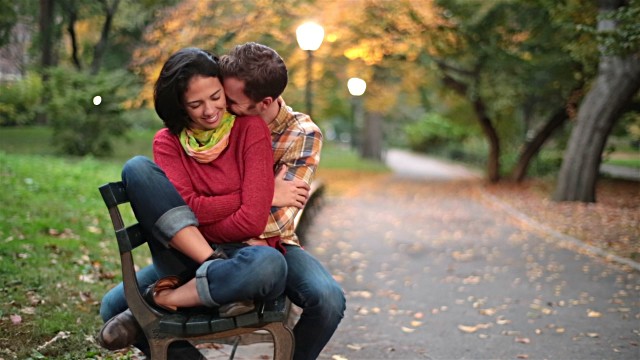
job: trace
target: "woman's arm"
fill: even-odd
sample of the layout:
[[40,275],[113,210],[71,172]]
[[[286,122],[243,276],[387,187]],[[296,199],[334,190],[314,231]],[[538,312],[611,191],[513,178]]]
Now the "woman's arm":
[[244,241],[250,238],[259,236],[264,230],[270,211],[274,188],[273,156],[270,133],[263,120],[259,118],[240,118],[235,121],[242,121],[247,122],[246,134],[243,138],[243,149],[238,153],[239,168],[242,173],[241,196],[241,205],[232,215],[218,222],[199,227],[209,241],[220,242],[233,242]]
[[158,132],[154,138],[153,146],[154,160],[163,170],[173,185],[174,185],[185,201],[198,216],[198,220],[201,225],[213,223],[217,222],[229,216],[239,209],[241,202],[240,193],[212,196],[204,196],[199,194],[194,191],[189,171],[185,165],[185,157],[183,148],[175,138],[175,136],[169,133],[167,129],[163,129]]

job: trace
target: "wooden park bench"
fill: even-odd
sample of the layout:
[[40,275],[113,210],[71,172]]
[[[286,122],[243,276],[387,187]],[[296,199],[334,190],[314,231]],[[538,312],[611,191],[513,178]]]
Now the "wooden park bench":
[[[120,253],[122,274],[126,299],[132,313],[140,325],[149,343],[152,360],[166,360],[168,347],[173,341],[186,340],[192,343],[220,342],[224,343],[230,339],[236,339],[231,355],[232,359],[238,344],[247,344],[255,342],[269,341],[262,334],[267,331],[274,344],[273,358],[277,360],[291,359],[293,355],[294,339],[291,329],[286,326],[290,312],[291,304],[284,294],[273,300],[258,304],[254,311],[231,318],[220,318],[215,310],[201,313],[191,311],[165,315],[160,313],[147,304],[140,292],[135,274],[133,250],[147,242],[139,224],[124,225],[119,206],[129,202],[124,186],[121,182],[112,182],[101,186],[99,190],[108,209],[113,224]],[[309,223],[308,217],[317,210],[324,187],[320,182],[314,182],[307,205],[295,218],[296,230],[300,226],[302,238]]]

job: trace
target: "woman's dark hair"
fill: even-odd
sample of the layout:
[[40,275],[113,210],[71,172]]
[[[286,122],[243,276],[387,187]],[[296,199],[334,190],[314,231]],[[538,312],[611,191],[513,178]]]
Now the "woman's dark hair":
[[183,129],[188,127],[191,121],[185,110],[184,100],[184,96],[191,78],[197,75],[220,78],[220,71],[218,63],[218,58],[214,55],[204,50],[197,48],[184,48],[170,56],[164,65],[156,82],[154,88],[154,104],[156,112],[162,120],[171,133],[178,135]]

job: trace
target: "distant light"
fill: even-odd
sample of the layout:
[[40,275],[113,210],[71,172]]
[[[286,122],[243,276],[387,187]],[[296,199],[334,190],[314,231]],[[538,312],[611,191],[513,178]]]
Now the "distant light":
[[95,96],[93,99],[93,104],[96,106],[100,105],[102,101],[102,100],[101,96]]
[[312,22],[306,22],[301,25],[296,29],[296,33],[297,39],[299,45],[302,50],[314,51],[318,49],[322,43],[324,38],[324,31],[323,27],[316,23]]
[[366,89],[366,83],[363,79],[357,78],[350,78],[347,83],[348,89],[349,91],[352,96],[359,96],[363,95]]

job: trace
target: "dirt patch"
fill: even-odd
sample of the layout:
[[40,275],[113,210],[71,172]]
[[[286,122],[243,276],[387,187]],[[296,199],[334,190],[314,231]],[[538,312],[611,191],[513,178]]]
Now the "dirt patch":
[[505,183],[484,186],[484,190],[496,197],[527,216],[559,232],[581,240],[590,245],[600,248],[616,255],[640,262],[640,186],[638,182],[608,179],[603,179],[598,182],[596,196],[597,202],[588,204],[577,202],[555,202],[550,199],[553,191],[553,183],[549,181],[537,180],[530,180],[521,184]]

